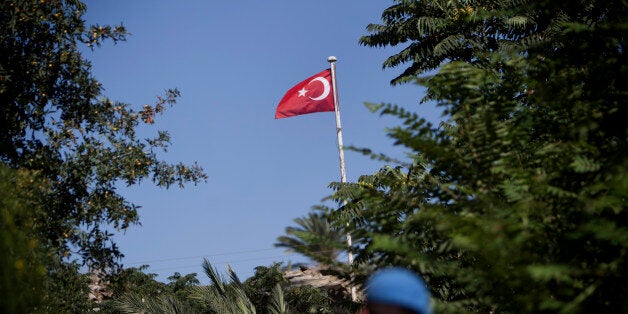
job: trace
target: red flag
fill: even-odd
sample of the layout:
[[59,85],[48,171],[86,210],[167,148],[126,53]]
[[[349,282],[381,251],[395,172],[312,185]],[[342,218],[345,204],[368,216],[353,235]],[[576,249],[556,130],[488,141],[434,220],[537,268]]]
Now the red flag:
[[328,69],[314,75],[292,87],[284,96],[277,107],[275,118],[277,119],[317,112],[321,112],[334,111],[333,90],[331,82],[331,71]]

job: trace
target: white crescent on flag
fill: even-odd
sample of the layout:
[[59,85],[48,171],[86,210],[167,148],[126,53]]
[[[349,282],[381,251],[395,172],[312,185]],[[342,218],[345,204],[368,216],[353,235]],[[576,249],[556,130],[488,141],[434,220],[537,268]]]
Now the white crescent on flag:
[[308,97],[312,100],[316,101],[324,99],[329,95],[330,91],[330,86],[329,81],[322,77],[316,77],[309,82],[308,85],[315,81],[318,81],[322,83],[324,88],[324,90],[322,94],[320,96],[316,97]]

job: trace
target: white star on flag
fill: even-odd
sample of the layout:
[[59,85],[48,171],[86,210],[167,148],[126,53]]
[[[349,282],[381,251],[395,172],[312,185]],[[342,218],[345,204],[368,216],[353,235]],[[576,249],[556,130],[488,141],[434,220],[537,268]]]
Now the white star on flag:
[[298,97],[304,97],[308,90],[304,88],[303,88],[297,92],[299,93]]

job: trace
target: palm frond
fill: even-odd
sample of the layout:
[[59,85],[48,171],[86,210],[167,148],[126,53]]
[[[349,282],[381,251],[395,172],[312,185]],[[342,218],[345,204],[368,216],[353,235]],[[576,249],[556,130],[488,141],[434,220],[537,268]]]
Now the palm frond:
[[268,310],[272,314],[281,314],[288,313],[288,306],[285,300],[284,295],[283,289],[282,289],[280,284],[276,284],[272,291],[271,299]]
[[205,273],[219,292],[219,293],[223,294],[226,293],[225,290],[225,286],[224,281],[221,277],[218,272],[211,264],[207,259],[204,259],[202,265],[203,268]]
[[182,314],[193,313],[193,310],[183,303],[173,295],[166,295],[158,297],[150,296],[144,296],[134,293],[129,293],[112,302],[114,309],[123,313],[133,313],[170,314],[175,313]]

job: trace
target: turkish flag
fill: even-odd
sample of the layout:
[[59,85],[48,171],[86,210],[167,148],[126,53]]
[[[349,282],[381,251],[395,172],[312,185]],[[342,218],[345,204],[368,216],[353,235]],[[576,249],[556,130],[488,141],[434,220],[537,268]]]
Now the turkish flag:
[[304,80],[288,90],[280,102],[276,110],[275,118],[277,119],[317,112],[321,112],[334,111],[333,90],[331,82],[331,70],[327,69]]

